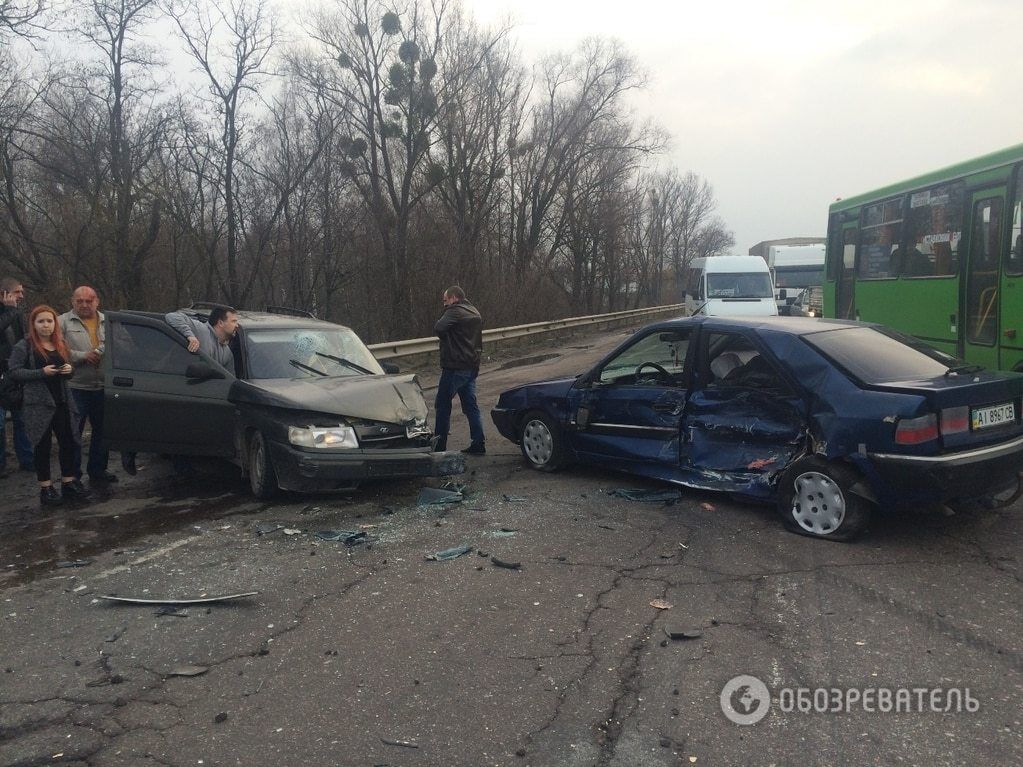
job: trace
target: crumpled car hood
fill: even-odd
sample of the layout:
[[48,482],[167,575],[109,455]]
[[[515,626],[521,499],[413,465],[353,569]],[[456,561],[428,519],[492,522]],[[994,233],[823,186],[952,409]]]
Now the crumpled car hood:
[[230,398],[232,402],[294,409],[392,423],[405,423],[425,419],[428,411],[418,379],[414,374],[399,375],[375,375],[262,380],[257,382],[241,381],[232,390]]

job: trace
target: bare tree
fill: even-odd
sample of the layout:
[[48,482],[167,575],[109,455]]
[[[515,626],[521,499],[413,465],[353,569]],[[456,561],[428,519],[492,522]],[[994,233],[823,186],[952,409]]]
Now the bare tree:
[[159,157],[167,122],[157,103],[158,91],[150,76],[158,63],[141,37],[146,27],[155,17],[157,10],[156,0],[93,0],[79,33],[101,54],[100,68],[94,77],[100,87],[89,90],[102,101],[106,114],[106,122],[102,142],[96,204],[103,212],[99,223],[103,230],[99,235],[102,250],[112,250],[104,261],[108,291],[129,305],[137,305],[144,300],[143,284],[146,270],[161,225],[161,199],[152,190],[153,170]]
[[6,35],[33,36],[36,23],[46,9],[45,0],[0,0],[0,41]]
[[[631,122],[624,103],[625,94],[643,85],[643,79],[634,62],[617,44],[590,38],[571,56],[553,56],[544,62],[542,80],[535,104],[514,135],[509,178],[512,202],[513,263],[517,274],[523,274],[534,265],[541,243],[547,238],[550,251],[556,250],[561,230],[552,227],[551,213],[566,182],[581,161],[606,149],[646,152],[654,151],[660,145],[660,137],[645,130],[636,133],[613,130]],[[604,141],[619,142],[624,136],[626,143],[619,146]],[[560,216],[553,219],[554,223],[564,219]]]
[[176,23],[187,48],[209,84],[207,100],[211,101],[219,123],[219,164],[216,190],[223,202],[226,254],[208,253],[210,266],[216,275],[222,292],[228,301],[241,305],[246,301],[258,271],[257,265],[250,263],[247,275],[242,272],[240,261],[243,214],[239,204],[238,160],[242,148],[245,119],[243,99],[245,94],[255,95],[257,88],[271,72],[269,57],[277,41],[276,21],[266,0],[231,0],[208,7],[197,0],[173,0],[168,11]]
[[472,24],[459,19],[449,31],[447,79],[450,96],[439,118],[434,173],[443,178],[434,188],[455,230],[457,259],[453,267],[459,281],[475,288],[482,265],[481,245],[488,226],[494,224],[494,213],[499,202],[500,182],[507,172],[509,128],[512,117],[521,109],[526,87],[525,74],[508,44],[495,45],[494,35],[485,35]]

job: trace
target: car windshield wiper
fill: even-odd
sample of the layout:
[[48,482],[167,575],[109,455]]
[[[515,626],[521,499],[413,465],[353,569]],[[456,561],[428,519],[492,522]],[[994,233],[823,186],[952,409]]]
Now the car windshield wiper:
[[948,377],[952,375],[966,374],[978,372],[984,370],[984,366],[973,364],[965,364],[957,366],[949,367],[944,376]]
[[326,372],[314,367],[305,364],[293,359],[289,359],[289,364],[297,368],[308,371],[320,376],[328,376]]
[[316,355],[336,362],[346,366],[358,372],[369,375],[373,375],[373,372],[347,359],[320,352],[315,352]]

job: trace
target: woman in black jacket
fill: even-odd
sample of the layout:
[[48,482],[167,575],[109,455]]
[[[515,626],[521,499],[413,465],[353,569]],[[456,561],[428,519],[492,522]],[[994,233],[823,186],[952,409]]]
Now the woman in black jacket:
[[[24,388],[22,411],[27,436],[34,447],[34,464],[40,487],[40,503],[45,506],[60,504],[65,500],[86,498],[89,493],[76,477],[74,461],[78,435],[74,425],[78,416],[68,383],[73,370],[68,349],[62,337],[56,311],[45,304],[34,308],[29,316],[27,337],[14,346],[8,363],[11,379],[22,383]],[[56,491],[50,477],[50,459],[52,434],[57,437],[62,478],[62,494]]]

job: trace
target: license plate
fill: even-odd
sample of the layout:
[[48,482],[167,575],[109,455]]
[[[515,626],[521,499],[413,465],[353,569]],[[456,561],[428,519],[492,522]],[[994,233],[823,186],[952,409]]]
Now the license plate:
[[973,431],[1002,425],[1015,422],[1015,411],[1013,402],[984,408],[973,409],[971,412],[971,422]]

